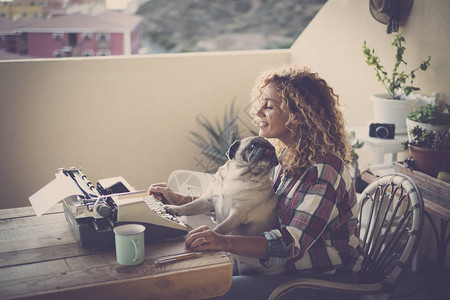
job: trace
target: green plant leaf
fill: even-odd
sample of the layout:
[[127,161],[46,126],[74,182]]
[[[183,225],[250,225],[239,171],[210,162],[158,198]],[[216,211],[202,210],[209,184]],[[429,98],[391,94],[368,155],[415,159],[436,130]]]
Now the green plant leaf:
[[[395,57],[396,61],[390,77],[388,74],[380,63],[379,57],[375,56],[375,50],[368,47],[366,41],[364,41],[363,48],[363,53],[366,59],[367,65],[373,67],[376,73],[377,80],[382,83],[389,95],[390,95],[395,99],[399,99],[402,91],[408,96],[413,90],[421,90],[417,87],[413,87],[413,82],[416,76],[415,71],[419,70],[426,71],[430,64],[431,56],[428,56],[418,67],[414,69],[408,74],[404,72],[397,72],[398,69],[403,63],[406,67],[407,63],[403,58],[406,48],[402,43],[406,42],[405,38],[401,34],[397,34],[391,44],[396,48]],[[410,79],[410,86],[405,85],[407,79]]]
[[[201,153],[203,154],[213,163],[214,167],[205,171],[214,172],[227,161],[226,152],[234,141],[241,139],[238,124],[238,114],[234,104],[235,99],[233,99],[229,108],[226,108],[221,124],[216,118],[214,124],[205,117],[206,116],[200,115],[196,117],[196,121],[203,129],[206,135],[204,137],[202,134],[191,131],[189,140],[195,145],[201,149]],[[253,130],[250,134],[257,135]]]

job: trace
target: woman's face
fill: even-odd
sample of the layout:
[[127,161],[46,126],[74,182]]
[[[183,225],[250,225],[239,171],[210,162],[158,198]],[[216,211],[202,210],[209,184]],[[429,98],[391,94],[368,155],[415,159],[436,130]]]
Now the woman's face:
[[281,107],[281,100],[277,92],[276,86],[271,83],[265,87],[263,91],[261,107],[257,112],[257,116],[260,118],[259,127],[259,135],[266,138],[277,138],[286,145],[289,144],[290,138],[291,136],[289,131],[286,126],[289,117],[289,113],[287,111],[283,111]]

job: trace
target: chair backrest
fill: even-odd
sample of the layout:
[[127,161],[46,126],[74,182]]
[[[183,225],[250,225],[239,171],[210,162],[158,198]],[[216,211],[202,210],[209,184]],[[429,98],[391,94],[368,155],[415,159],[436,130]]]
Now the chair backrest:
[[194,197],[199,197],[203,191],[207,188],[213,178],[213,174],[206,173],[194,171],[184,170],[175,170],[169,175],[168,180],[168,186],[174,191],[181,194],[186,195],[190,195]]
[[366,187],[358,199],[360,206],[359,225],[362,252],[364,257],[359,277],[360,283],[383,282],[384,287],[388,290],[396,284],[403,269],[415,253],[419,242],[423,225],[424,207],[420,191],[413,181],[408,177],[402,174],[393,174],[380,177]]

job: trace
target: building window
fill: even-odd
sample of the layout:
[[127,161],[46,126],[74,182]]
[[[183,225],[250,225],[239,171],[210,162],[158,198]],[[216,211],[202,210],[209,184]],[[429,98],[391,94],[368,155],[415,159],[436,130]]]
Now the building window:
[[64,57],[64,55],[63,51],[59,50],[54,50],[53,53],[53,57]]
[[88,41],[92,39],[93,38],[93,34],[91,33],[84,33],[82,34],[82,38],[84,41]]
[[98,50],[97,52],[97,56],[107,56],[111,55],[110,50]]
[[84,50],[82,54],[82,56],[94,56],[94,51],[92,50]]
[[62,33],[53,33],[53,38],[55,41],[59,41],[62,40],[64,34]]
[[38,19],[39,18],[39,14],[40,13],[36,12],[34,14],[34,19]]
[[22,15],[23,18],[27,18],[27,13],[25,12],[23,12]]
[[100,42],[105,42],[109,41],[110,37],[110,34],[108,33],[98,33],[97,36],[97,41]]

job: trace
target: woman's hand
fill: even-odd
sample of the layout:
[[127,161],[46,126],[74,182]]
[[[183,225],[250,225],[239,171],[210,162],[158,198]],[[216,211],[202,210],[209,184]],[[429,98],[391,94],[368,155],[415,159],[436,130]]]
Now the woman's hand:
[[178,194],[173,191],[168,187],[167,183],[163,182],[165,183],[161,183],[153,184],[151,185],[148,190],[148,194],[152,196],[166,204],[179,205],[186,203],[190,201],[190,197],[188,197]]
[[228,251],[226,246],[227,240],[226,236],[219,234],[215,232],[206,226],[204,225],[192,230],[188,233],[188,237],[185,243],[186,248],[195,251],[220,250]]
[[267,251],[268,243],[266,238],[262,236],[223,235],[215,232],[206,226],[204,225],[189,232],[185,244],[186,248],[195,251],[209,251],[207,250],[226,251],[238,255],[263,259],[267,258]]

